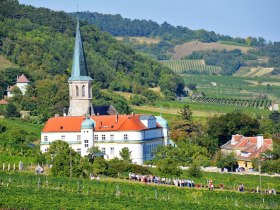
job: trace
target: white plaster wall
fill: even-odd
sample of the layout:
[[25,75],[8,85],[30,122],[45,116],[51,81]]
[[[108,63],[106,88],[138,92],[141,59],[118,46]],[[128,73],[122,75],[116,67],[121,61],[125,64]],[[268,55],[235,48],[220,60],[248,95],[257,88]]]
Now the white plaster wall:
[[[144,138],[144,136],[142,132],[136,131],[126,131],[128,132],[123,131],[121,132],[94,132],[94,135],[98,135],[98,142],[109,141],[111,141],[110,138],[111,133],[113,136],[114,134],[114,141],[123,141],[124,139],[124,134],[127,134],[128,138],[128,141],[134,140],[136,141],[143,140]],[[105,135],[106,140],[102,140],[102,135]]]
[[44,136],[48,136],[48,142],[51,142],[57,140],[62,140],[61,136],[65,136],[65,140],[63,140],[67,142],[72,141],[77,141],[77,135],[81,135],[81,133],[79,132],[53,132],[43,133],[42,131],[41,136],[41,142],[45,142],[44,140]]
[[[119,154],[119,153],[122,149],[123,148],[128,147],[128,148],[131,152],[131,158],[133,163],[139,164],[143,164],[143,143],[137,143],[139,144],[134,143],[128,144],[130,143],[95,143],[95,146],[98,146],[102,151],[102,148],[105,148],[105,154],[106,154],[104,158],[106,159],[121,158],[121,157]],[[111,154],[111,148],[114,148],[114,154]]]
[[28,85],[28,83],[17,83],[16,85],[21,91],[23,95],[25,95],[26,89]]
[[[91,129],[82,129],[81,132],[81,138],[82,142],[81,147],[81,156],[84,156],[88,154],[88,149],[92,147],[93,147],[93,130]],[[85,144],[89,145],[87,146],[89,147],[85,147]],[[85,140],[89,141],[86,144]]]

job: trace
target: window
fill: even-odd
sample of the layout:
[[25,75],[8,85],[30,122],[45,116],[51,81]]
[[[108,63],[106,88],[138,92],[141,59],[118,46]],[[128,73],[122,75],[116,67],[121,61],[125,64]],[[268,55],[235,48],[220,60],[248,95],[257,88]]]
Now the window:
[[84,140],[84,147],[89,147],[88,140]]
[[105,140],[106,138],[104,133],[102,136],[102,140]]
[[105,155],[106,151],[106,148],[104,147],[102,148],[101,149],[102,153],[104,153]]
[[124,140],[128,140],[128,135],[126,134],[124,134]]
[[81,155],[81,148],[78,148],[77,151],[77,153]]
[[48,136],[44,136],[44,141],[47,142],[48,140]]
[[83,85],[82,88],[82,97],[85,97],[85,85]]
[[61,140],[65,140],[65,135],[62,135],[61,138]]
[[110,140],[114,140],[114,134],[111,134],[110,136]]
[[48,152],[48,148],[44,148],[46,149],[43,151]]
[[97,141],[98,141],[98,135],[94,135],[94,140]]
[[114,152],[114,147],[111,147],[110,150],[110,154],[113,155],[114,155],[115,151]]
[[77,141],[81,141],[81,135],[77,135]]
[[79,89],[77,85],[76,88],[76,96],[79,96]]

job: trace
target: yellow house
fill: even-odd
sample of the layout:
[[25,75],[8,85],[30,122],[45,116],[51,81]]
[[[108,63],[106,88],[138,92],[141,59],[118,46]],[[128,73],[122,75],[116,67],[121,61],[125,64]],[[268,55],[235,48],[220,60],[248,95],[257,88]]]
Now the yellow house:
[[225,144],[221,146],[221,152],[225,154],[227,154],[233,152],[236,154],[238,165],[240,169],[244,169],[246,171],[253,170],[253,166],[252,163],[253,159],[258,158],[261,154],[266,152],[270,150],[272,150],[272,143],[273,143],[272,139],[264,139],[262,135],[259,135],[255,137],[246,137],[242,135],[236,134],[237,135],[232,135],[232,137],[230,141]]

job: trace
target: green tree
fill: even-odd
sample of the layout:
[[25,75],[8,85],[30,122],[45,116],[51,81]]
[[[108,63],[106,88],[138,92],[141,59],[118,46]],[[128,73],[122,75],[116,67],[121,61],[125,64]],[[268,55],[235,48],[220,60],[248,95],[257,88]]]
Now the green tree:
[[177,113],[179,113],[181,118],[183,119],[181,120],[191,121],[192,119],[192,114],[193,114],[189,106],[190,105],[187,105],[185,104],[182,109]]
[[14,104],[10,103],[9,103],[6,108],[5,113],[4,111],[4,115],[6,118],[15,117],[20,117],[20,114],[17,110],[16,106]]
[[92,165],[93,170],[93,174],[96,175],[100,175],[105,174],[106,170],[107,172],[108,166],[107,161],[100,157],[99,157],[95,158],[95,159]]
[[122,158],[125,162],[126,161],[131,162],[131,152],[128,147],[125,147],[121,149],[119,153],[119,154]]
[[166,159],[159,160],[156,165],[157,167],[157,169],[162,176],[180,176],[182,173],[182,169],[178,168],[179,164],[174,159],[168,158],[164,158]]
[[207,123],[207,132],[209,136],[213,139],[218,139],[219,146],[220,145],[227,143],[226,142],[230,140],[232,135],[235,134],[241,134],[245,136],[253,136],[257,134],[259,130],[259,123],[256,119],[251,117],[246,114],[241,112],[242,111],[237,110],[220,116],[215,116],[209,119]]
[[187,171],[188,175],[191,177],[198,178],[202,177],[202,172],[199,164],[195,163],[191,164],[191,165]]
[[220,168],[227,168],[231,170],[233,172],[236,167],[238,167],[236,156],[237,155],[233,152],[232,152],[228,154],[222,154],[220,158],[217,162],[217,167]]
[[54,175],[58,176],[77,177],[82,174],[82,171],[80,165],[80,159],[81,159],[80,155],[73,150],[69,145],[67,142],[59,140],[53,142],[52,143],[49,148],[49,151],[45,154],[47,159],[49,163],[52,163],[51,173]]

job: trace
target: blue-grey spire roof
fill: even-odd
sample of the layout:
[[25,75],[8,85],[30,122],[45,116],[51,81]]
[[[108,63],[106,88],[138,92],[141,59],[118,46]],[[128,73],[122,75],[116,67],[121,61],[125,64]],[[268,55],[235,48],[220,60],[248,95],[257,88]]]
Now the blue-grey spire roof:
[[80,30],[79,24],[79,20],[77,17],[77,24],[76,33],[74,50],[72,67],[72,71],[71,76],[68,80],[68,81],[83,80],[92,80],[92,78],[88,76],[88,73],[86,61],[84,53],[83,45]]

